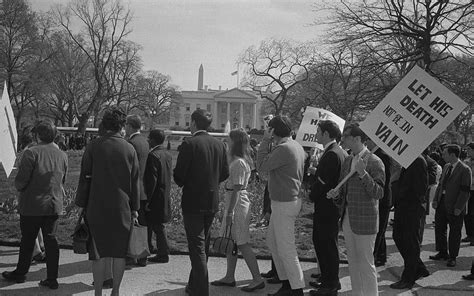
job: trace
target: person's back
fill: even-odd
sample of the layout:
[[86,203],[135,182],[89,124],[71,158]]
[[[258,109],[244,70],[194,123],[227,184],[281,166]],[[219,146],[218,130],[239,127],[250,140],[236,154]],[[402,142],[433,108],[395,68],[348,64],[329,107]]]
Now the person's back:
[[41,229],[43,235],[46,255],[46,264],[47,278],[38,284],[53,289],[58,289],[58,283],[59,249],[56,234],[59,216],[62,211],[64,192],[63,187],[67,170],[67,155],[59,149],[53,141],[56,135],[56,127],[49,121],[40,121],[35,127],[35,134],[38,144],[26,149],[21,157],[19,168],[15,181],[15,187],[20,192],[19,199],[20,228],[22,237],[17,267],[13,272],[5,271],[1,274],[6,280],[20,283],[25,281],[31,264],[32,254],[38,233]]
[[[115,193],[124,192],[129,196],[132,190],[130,182],[121,182],[121,180],[128,180],[133,179],[131,175],[133,171],[134,158],[136,153],[132,145],[122,138],[114,135],[107,135],[92,142],[90,149],[90,153],[93,159],[92,174],[91,180],[92,182],[90,195],[96,197],[90,199],[89,202],[96,203],[110,202],[119,201],[114,196]],[[104,182],[106,178],[108,182]]]
[[[66,173],[68,160],[66,154],[51,143],[40,143],[25,150],[20,164],[20,170],[15,180],[15,187],[20,191],[19,204],[19,212],[23,215],[48,215],[61,214],[62,210],[63,196],[63,183]],[[45,199],[45,195],[52,198]]]
[[284,201],[288,201],[296,199],[300,190],[304,172],[304,167],[305,153],[301,145],[292,139],[288,139],[287,141],[276,146],[272,152],[272,164],[268,164],[272,167],[274,165],[275,169],[269,169],[269,191],[271,200]]
[[181,146],[180,151],[174,172],[174,177],[177,184],[183,186],[183,193],[182,204],[183,212],[217,212],[219,199],[219,183],[228,178],[228,168],[225,148],[223,143],[204,132],[199,132],[194,136],[186,139]]

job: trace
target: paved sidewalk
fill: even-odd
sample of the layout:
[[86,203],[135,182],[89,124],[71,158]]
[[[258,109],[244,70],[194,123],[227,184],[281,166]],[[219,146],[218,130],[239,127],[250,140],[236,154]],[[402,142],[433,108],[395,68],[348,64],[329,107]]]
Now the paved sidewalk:
[[[474,258],[474,248],[468,244],[462,244],[456,268],[446,268],[446,261],[440,262],[429,260],[428,256],[434,254],[434,232],[432,224],[428,224],[425,233],[422,254],[422,258],[431,274],[430,276],[419,280],[413,289],[399,291],[388,288],[390,284],[397,281],[403,267],[403,261],[391,238],[391,231],[387,231],[389,257],[386,266],[378,268],[379,279],[378,279],[380,295],[460,296],[465,295],[474,296],[474,281],[465,281],[461,279],[461,275],[469,273],[471,263]],[[32,266],[25,283],[19,284],[13,284],[0,279],[0,295],[93,295],[91,267],[86,255],[76,255],[70,250],[61,250],[59,280],[60,286],[58,290],[54,291],[38,286],[38,282],[46,276],[45,264],[38,264]],[[185,295],[184,291],[190,268],[190,262],[188,256],[176,255],[170,257],[170,262],[166,264],[157,264],[153,263],[143,268],[134,268],[125,272],[121,288],[121,295],[164,295],[168,296],[177,295]],[[209,295],[264,295],[278,290],[279,285],[267,285],[265,289],[250,294],[243,292],[238,288],[218,287],[211,286]],[[0,272],[14,269],[18,258],[18,248],[0,246]],[[210,258],[208,263],[210,280],[215,280],[225,275],[226,263],[224,258]],[[237,287],[245,286],[249,282],[250,274],[243,259],[239,259],[236,273]],[[350,281],[347,264],[340,264],[340,277],[343,288],[338,295],[350,295]],[[310,280],[310,274],[315,271],[315,263],[302,262],[302,267],[304,271],[306,283]],[[268,271],[270,267],[270,260],[259,260],[260,271]],[[110,290],[104,290],[104,295],[110,295]],[[432,217],[427,217],[427,222],[433,222]],[[309,284],[305,291],[309,292]]]

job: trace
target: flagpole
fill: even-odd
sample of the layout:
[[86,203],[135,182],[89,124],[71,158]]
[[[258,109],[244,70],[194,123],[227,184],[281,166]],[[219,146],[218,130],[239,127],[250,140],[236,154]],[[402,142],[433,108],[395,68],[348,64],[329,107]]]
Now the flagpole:
[[237,90],[239,87],[239,63],[237,63]]

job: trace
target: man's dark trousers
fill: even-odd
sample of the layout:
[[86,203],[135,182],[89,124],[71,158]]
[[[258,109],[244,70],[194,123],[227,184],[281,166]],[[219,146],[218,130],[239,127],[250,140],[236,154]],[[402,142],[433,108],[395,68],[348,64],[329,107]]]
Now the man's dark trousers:
[[464,218],[464,223],[466,231],[466,235],[471,238],[471,242],[474,242],[474,192],[472,189],[470,192],[470,196],[467,207],[467,213]]
[[209,285],[207,264],[210,241],[210,235],[209,231],[213,221],[215,213],[194,214],[186,213],[183,216],[185,230],[188,242],[189,254],[191,262],[191,270],[188,283],[192,296],[209,296]]
[[17,266],[15,273],[19,275],[24,275],[28,273],[31,264],[32,256],[36,238],[40,229],[42,230],[43,237],[46,255],[47,279],[58,279],[59,252],[59,248],[56,236],[58,216],[57,215],[47,216],[26,216],[20,215],[20,226],[22,238],[20,244],[20,252]]
[[385,235],[388,223],[390,211],[390,208],[385,206],[379,206],[379,227],[378,232],[376,238],[374,249],[374,257],[376,261],[380,261],[384,263],[387,261],[387,253],[386,240]]
[[393,233],[393,238],[398,249],[404,260],[404,270],[401,279],[409,283],[414,283],[418,278],[419,274],[426,270],[426,268],[420,258],[420,234],[419,229],[421,221],[421,217],[425,214],[425,209],[420,206],[418,209],[409,209],[401,207],[395,207]]
[[166,231],[165,226],[163,223],[157,223],[150,226],[155,234],[156,235],[157,255],[160,256],[168,256],[169,254],[169,248]]
[[331,288],[337,288],[339,283],[339,279],[338,275],[339,271],[339,262],[338,239],[339,226],[338,221],[338,215],[321,217],[317,217],[319,213],[315,212],[313,222],[313,241],[321,272],[321,281],[322,287]]
[[[464,214],[456,215],[447,213],[446,207],[444,204],[444,195],[440,201],[436,210],[435,215],[435,235],[436,247],[437,251],[444,253],[448,252],[451,259],[455,259],[458,255],[460,246],[461,238],[461,233],[463,222]],[[449,224],[449,239],[447,236],[447,227]]]

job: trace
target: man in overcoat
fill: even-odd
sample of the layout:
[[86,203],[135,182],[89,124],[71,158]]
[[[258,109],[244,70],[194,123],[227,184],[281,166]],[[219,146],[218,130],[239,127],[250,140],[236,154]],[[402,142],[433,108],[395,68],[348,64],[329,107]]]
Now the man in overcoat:
[[171,215],[171,206],[170,195],[172,171],[172,156],[162,145],[166,136],[162,130],[157,129],[149,131],[148,140],[151,148],[147,159],[144,177],[144,188],[148,199],[146,209],[147,226],[152,229],[156,236],[157,246],[157,255],[147,260],[158,263],[167,263],[169,260],[169,250],[166,232],[164,224],[170,221]]

